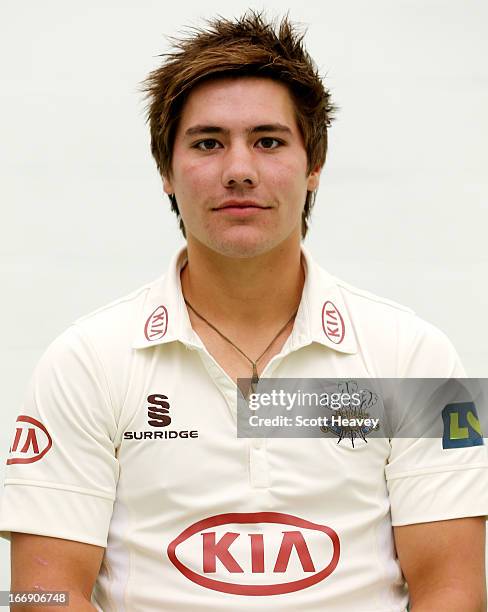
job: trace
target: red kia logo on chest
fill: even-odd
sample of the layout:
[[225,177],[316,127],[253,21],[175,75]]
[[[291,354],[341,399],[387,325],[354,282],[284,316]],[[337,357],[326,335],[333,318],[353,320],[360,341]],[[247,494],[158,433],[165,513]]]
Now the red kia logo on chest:
[[335,344],[339,344],[343,341],[345,334],[345,328],[344,321],[339,311],[331,301],[328,301],[324,303],[322,311],[322,320],[323,330],[328,339]]
[[197,522],[187,528],[168,545],[167,554],[171,562],[186,578],[203,587],[217,591],[238,595],[253,596],[277,595],[299,591],[319,583],[332,573],[338,564],[340,553],[340,542],[337,533],[331,528],[289,514],[274,512],[258,512],[254,513],[230,513],[213,516]]
[[7,465],[32,463],[38,461],[48,452],[52,445],[52,438],[43,424],[30,416],[20,415],[17,419],[13,443],[10,449],[10,455],[7,461]]
[[166,334],[168,323],[168,313],[166,307],[160,304],[149,317],[146,322],[144,330],[145,336],[148,341],[155,341],[161,339]]

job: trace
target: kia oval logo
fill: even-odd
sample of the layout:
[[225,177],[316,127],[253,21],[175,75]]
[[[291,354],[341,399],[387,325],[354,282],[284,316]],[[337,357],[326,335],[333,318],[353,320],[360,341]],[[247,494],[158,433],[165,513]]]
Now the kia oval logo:
[[323,330],[328,339],[335,344],[339,344],[343,341],[345,334],[345,328],[344,321],[339,311],[331,301],[328,301],[324,303],[322,311],[322,320]]
[[21,415],[17,418],[14,439],[10,451],[10,455],[7,461],[7,465],[32,463],[38,461],[48,452],[52,445],[52,438],[43,424],[30,416]]
[[[295,592],[319,583],[331,574],[338,564],[340,553],[340,542],[337,533],[332,529],[289,514],[274,512],[256,512],[252,513],[232,513],[222,514],[203,519],[189,526],[168,545],[167,554],[174,566],[188,579],[205,588],[236,595],[257,596],[276,595]],[[264,584],[263,574],[270,578]]]
[[166,307],[160,304],[149,317],[146,322],[144,330],[145,336],[148,341],[155,341],[161,339],[166,333],[168,325],[168,313]]

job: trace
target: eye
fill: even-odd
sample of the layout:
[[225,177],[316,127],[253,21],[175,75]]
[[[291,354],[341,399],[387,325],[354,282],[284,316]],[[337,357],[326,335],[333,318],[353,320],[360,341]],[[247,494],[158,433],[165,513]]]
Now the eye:
[[203,151],[210,151],[220,147],[217,146],[220,145],[217,140],[213,139],[206,139],[196,143],[194,146],[196,148]]
[[257,142],[261,143],[261,148],[268,149],[274,149],[283,144],[283,142],[275,138],[269,137],[263,137]]

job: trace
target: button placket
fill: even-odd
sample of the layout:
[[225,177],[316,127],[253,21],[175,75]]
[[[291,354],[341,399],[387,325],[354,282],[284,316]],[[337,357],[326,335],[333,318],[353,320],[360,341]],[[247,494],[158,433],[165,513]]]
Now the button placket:
[[[250,438],[248,443],[249,473],[250,486],[254,488],[266,488],[270,486],[270,475],[267,446],[267,440],[264,438]],[[236,409],[237,394],[238,390],[236,385],[203,346],[195,346],[195,349],[199,351],[201,359],[214,383],[221,392],[225,400],[235,419],[237,418]],[[282,361],[293,349],[285,344],[281,353],[272,358],[263,371],[261,377],[265,374],[268,379],[272,376]]]
[[258,439],[249,439],[249,475],[251,488],[265,488],[270,486],[269,462],[267,456],[267,450],[266,439]]

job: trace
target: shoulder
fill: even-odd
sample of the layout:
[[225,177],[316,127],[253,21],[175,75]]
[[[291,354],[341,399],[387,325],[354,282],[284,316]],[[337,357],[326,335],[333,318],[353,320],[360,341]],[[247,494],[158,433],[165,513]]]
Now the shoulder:
[[412,308],[353,286],[335,277],[335,282],[347,307],[360,349],[372,363],[379,367],[374,369],[380,375],[388,369],[391,376],[406,377],[426,377],[463,376],[464,372],[455,349],[446,334],[433,324],[418,316]]
[[385,315],[400,317],[400,318],[414,314],[413,309],[389,299],[377,295],[371,292],[356,287],[334,276],[335,283],[339,288],[345,300],[355,308],[355,312],[359,312],[363,311],[371,316],[374,315],[378,316]]
[[100,307],[84,315],[73,321],[72,326],[89,342],[109,352],[132,348],[133,343],[143,310],[148,298],[160,285],[164,277],[152,281],[141,286],[135,290]]
[[68,385],[83,380],[85,385],[91,385],[104,390],[113,405],[119,407],[123,404],[132,367],[135,352],[133,348],[135,335],[145,303],[152,289],[158,285],[159,279],[140,287],[130,293],[92,311],[75,320],[49,344],[36,366],[35,377],[47,384],[48,380],[58,379]]

